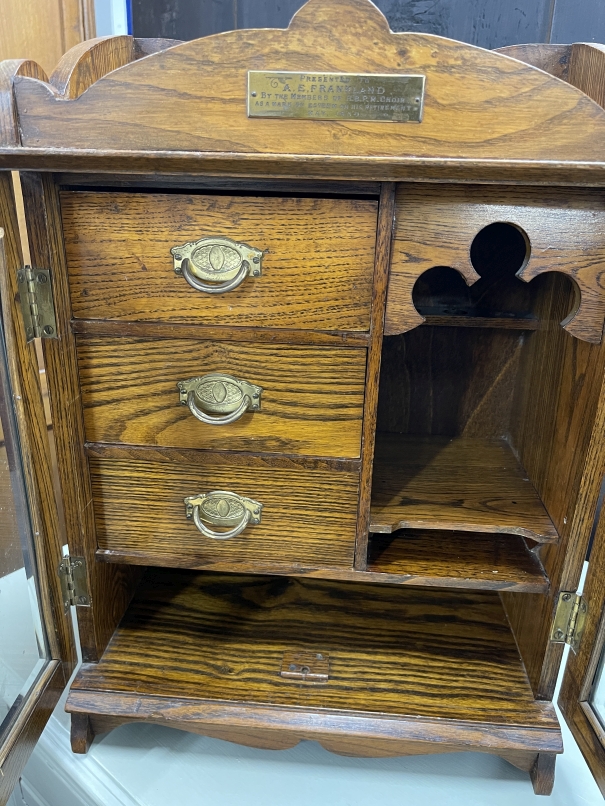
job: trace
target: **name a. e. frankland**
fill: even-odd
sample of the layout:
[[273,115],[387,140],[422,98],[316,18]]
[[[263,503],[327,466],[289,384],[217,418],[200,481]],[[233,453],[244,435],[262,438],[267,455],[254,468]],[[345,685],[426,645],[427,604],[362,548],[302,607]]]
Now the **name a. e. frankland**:
[[425,77],[421,75],[398,75],[323,73],[313,73],[248,71],[248,116],[253,117],[266,117],[308,119],[407,122],[421,122]]

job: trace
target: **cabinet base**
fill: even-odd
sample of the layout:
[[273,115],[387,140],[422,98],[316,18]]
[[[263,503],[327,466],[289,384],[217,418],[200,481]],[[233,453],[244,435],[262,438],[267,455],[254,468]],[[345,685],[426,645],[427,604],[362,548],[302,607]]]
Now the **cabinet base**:
[[529,773],[535,795],[550,795],[554,785],[556,753],[516,750],[452,743],[422,741],[402,739],[386,739],[334,734],[313,730],[285,730],[277,728],[259,728],[214,724],[183,719],[162,719],[125,717],[80,713],[71,713],[71,745],[74,753],[83,754],[87,753],[95,736],[104,734],[124,724],[135,722],[146,722],[178,729],[259,749],[274,750],[284,750],[294,747],[302,740],[315,740],[327,751],[344,756],[374,758],[464,752],[481,752],[497,755],[519,769]]

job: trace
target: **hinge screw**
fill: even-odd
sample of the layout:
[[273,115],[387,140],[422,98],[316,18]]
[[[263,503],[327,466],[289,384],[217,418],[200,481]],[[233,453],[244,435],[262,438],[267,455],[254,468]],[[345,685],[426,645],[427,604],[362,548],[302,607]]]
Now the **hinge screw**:
[[554,634],[555,639],[558,639],[556,640],[563,638],[563,633],[561,629],[557,629]]
[[78,603],[82,605],[87,604],[87,598],[84,596],[79,596],[78,599]]
[[48,325],[47,324],[44,328],[44,333],[47,335],[52,335],[54,331],[54,329],[52,326]]
[[43,284],[47,282],[48,279],[46,275],[42,273],[39,273],[37,277],[39,283]]
[[565,593],[562,597],[563,601],[569,601],[571,598],[571,594],[569,593]]

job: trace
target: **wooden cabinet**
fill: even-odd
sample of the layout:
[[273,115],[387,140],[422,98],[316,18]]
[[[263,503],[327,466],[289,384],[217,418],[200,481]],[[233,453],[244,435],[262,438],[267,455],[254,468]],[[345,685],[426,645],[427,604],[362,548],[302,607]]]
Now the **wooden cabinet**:
[[[68,697],[74,752],[85,752],[93,736],[126,722],[149,721],[263,748],[286,748],[308,737],[341,754],[384,756],[472,750],[497,754],[530,773],[536,793],[549,794],[562,738],[551,697],[566,642],[583,656],[598,606],[576,596],[582,565],[594,525],[605,466],[603,219],[605,112],[598,104],[603,51],[570,45],[568,84],[531,65],[546,58],[544,47],[523,49],[523,61],[422,34],[392,34],[380,12],[367,0],[310,0],[286,30],[238,32],[181,44],[111,38],[71,53],[50,85],[17,71],[3,96],[1,169],[20,169],[33,271],[27,272],[15,248],[14,202],[5,174],[0,221],[9,243],[2,289],[6,323],[20,334],[22,361],[32,361],[26,327],[42,336],[53,424],[58,495],[71,558],[60,565],[77,614],[84,661]],[[55,318],[47,321],[36,291],[50,280]],[[399,89],[387,97],[379,79],[395,74]],[[50,479],[50,448],[39,461]],[[27,391],[28,412],[39,402]]]

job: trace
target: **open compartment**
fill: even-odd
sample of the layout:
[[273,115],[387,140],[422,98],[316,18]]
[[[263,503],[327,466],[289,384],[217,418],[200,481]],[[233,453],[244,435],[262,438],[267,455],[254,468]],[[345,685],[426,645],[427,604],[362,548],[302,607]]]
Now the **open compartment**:
[[497,593],[489,592],[455,592],[281,577],[219,575],[181,570],[148,569],[133,602],[98,664],[84,664],[73,683],[66,709],[74,715],[72,740],[81,753],[92,736],[128,721],[150,721],[260,747],[285,748],[304,738],[318,740],[328,749],[345,754],[382,756],[475,749],[500,755],[524,769],[531,769],[537,754],[562,752],[560,732],[552,703],[535,701]]
[[[578,312],[582,300],[577,285],[561,272],[576,277],[587,257],[581,254],[573,237],[573,221],[584,208],[587,199],[539,192],[450,187],[399,191],[385,336],[382,349],[371,506],[368,571],[393,574],[417,573],[421,567],[428,578],[461,585],[504,573],[521,592],[529,568],[549,582],[540,562],[540,545],[556,543],[569,513],[561,513],[557,459],[569,467],[573,456],[581,463],[592,421],[583,422],[584,431],[572,426],[574,414],[567,389],[570,356],[579,340],[562,331]],[[550,248],[550,264],[539,265]],[[413,317],[403,291],[409,289]],[[599,315],[596,311],[591,328],[596,329]]]

